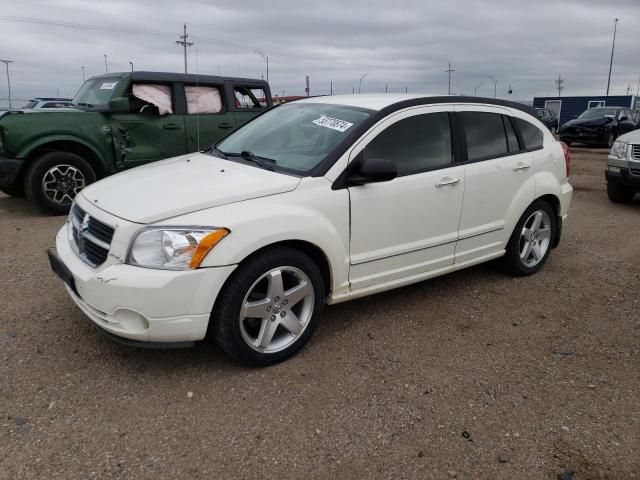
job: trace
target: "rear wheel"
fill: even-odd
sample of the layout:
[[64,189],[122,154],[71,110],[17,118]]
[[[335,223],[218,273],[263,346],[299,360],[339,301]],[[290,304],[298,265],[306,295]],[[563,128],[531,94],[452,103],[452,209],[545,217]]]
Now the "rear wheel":
[[89,163],[79,156],[69,152],[50,152],[44,154],[32,162],[25,176],[24,189],[28,198],[44,209],[55,214],[67,214],[73,201],[80,190],[96,180],[96,175]]
[[607,193],[608,197],[612,202],[617,203],[630,203],[633,199],[635,195],[635,191],[629,189],[614,183],[608,182],[607,185]]
[[325,295],[323,277],[317,265],[300,251],[286,247],[279,247],[260,253],[239,266],[220,293],[212,315],[213,335],[222,349],[235,359],[254,366],[267,366],[289,358],[302,348],[315,330],[324,307]]
[[520,276],[530,275],[540,270],[548,258],[556,231],[556,219],[552,207],[545,201],[536,201],[527,208],[519,220],[507,246],[507,251],[503,261],[505,266],[510,273]]

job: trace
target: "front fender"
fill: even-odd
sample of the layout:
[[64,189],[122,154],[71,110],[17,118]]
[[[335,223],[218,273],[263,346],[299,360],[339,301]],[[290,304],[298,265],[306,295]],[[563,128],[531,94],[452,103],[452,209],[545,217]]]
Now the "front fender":
[[57,134],[47,135],[34,139],[30,139],[21,146],[20,149],[16,155],[17,158],[27,158],[33,151],[42,146],[54,142],[70,142],[82,145],[84,147],[92,151],[96,158],[100,159],[101,163],[103,160],[103,156],[99,151],[98,147],[91,142],[73,135]]

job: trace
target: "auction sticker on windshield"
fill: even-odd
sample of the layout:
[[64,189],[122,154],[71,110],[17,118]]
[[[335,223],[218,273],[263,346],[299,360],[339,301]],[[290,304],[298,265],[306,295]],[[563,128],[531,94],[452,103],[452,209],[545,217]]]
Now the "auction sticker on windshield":
[[314,124],[335,130],[340,132],[344,132],[352,126],[353,126],[353,123],[338,119],[325,116],[323,116],[311,122]]
[[105,82],[101,84],[100,89],[103,90],[112,90],[117,84],[117,82]]

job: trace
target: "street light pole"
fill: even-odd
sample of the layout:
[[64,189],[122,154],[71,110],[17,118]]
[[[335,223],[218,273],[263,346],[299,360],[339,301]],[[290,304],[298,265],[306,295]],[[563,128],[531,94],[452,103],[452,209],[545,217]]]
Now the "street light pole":
[[477,85],[474,89],[474,96],[478,96],[477,95],[478,88],[482,86],[485,82],[481,82],[481,83]]
[[103,54],[105,63],[105,72],[108,73],[108,67],[107,58],[107,54]]
[[613,57],[614,55],[615,41],[617,28],[617,24],[619,20],[620,19],[616,18],[614,20],[614,29],[612,47],[610,61],[610,65],[607,84],[606,95],[607,96],[609,95],[610,83],[611,76],[612,70]]
[[131,68],[131,72],[135,71],[134,70],[134,66],[133,62],[129,61],[128,63],[130,64]]
[[361,91],[361,88],[362,82],[364,79],[368,74],[368,72],[365,72],[359,80],[359,85],[358,92],[360,95]]
[[9,60],[1,60],[0,58],[0,62],[5,64],[6,68],[7,79],[8,93],[8,102],[9,110],[13,109],[12,108],[11,99],[11,88],[10,84],[9,67],[9,63],[13,63],[13,61]]
[[255,49],[254,52],[260,55],[266,63],[266,78],[267,84],[269,81],[269,57],[266,55],[260,50]]

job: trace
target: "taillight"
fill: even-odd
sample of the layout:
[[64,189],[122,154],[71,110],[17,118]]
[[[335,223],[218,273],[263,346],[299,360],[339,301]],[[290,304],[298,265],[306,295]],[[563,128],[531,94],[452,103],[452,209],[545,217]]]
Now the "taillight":
[[563,150],[565,160],[566,170],[566,176],[569,177],[571,164],[571,155],[569,146],[563,142],[560,142],[561,145]]

